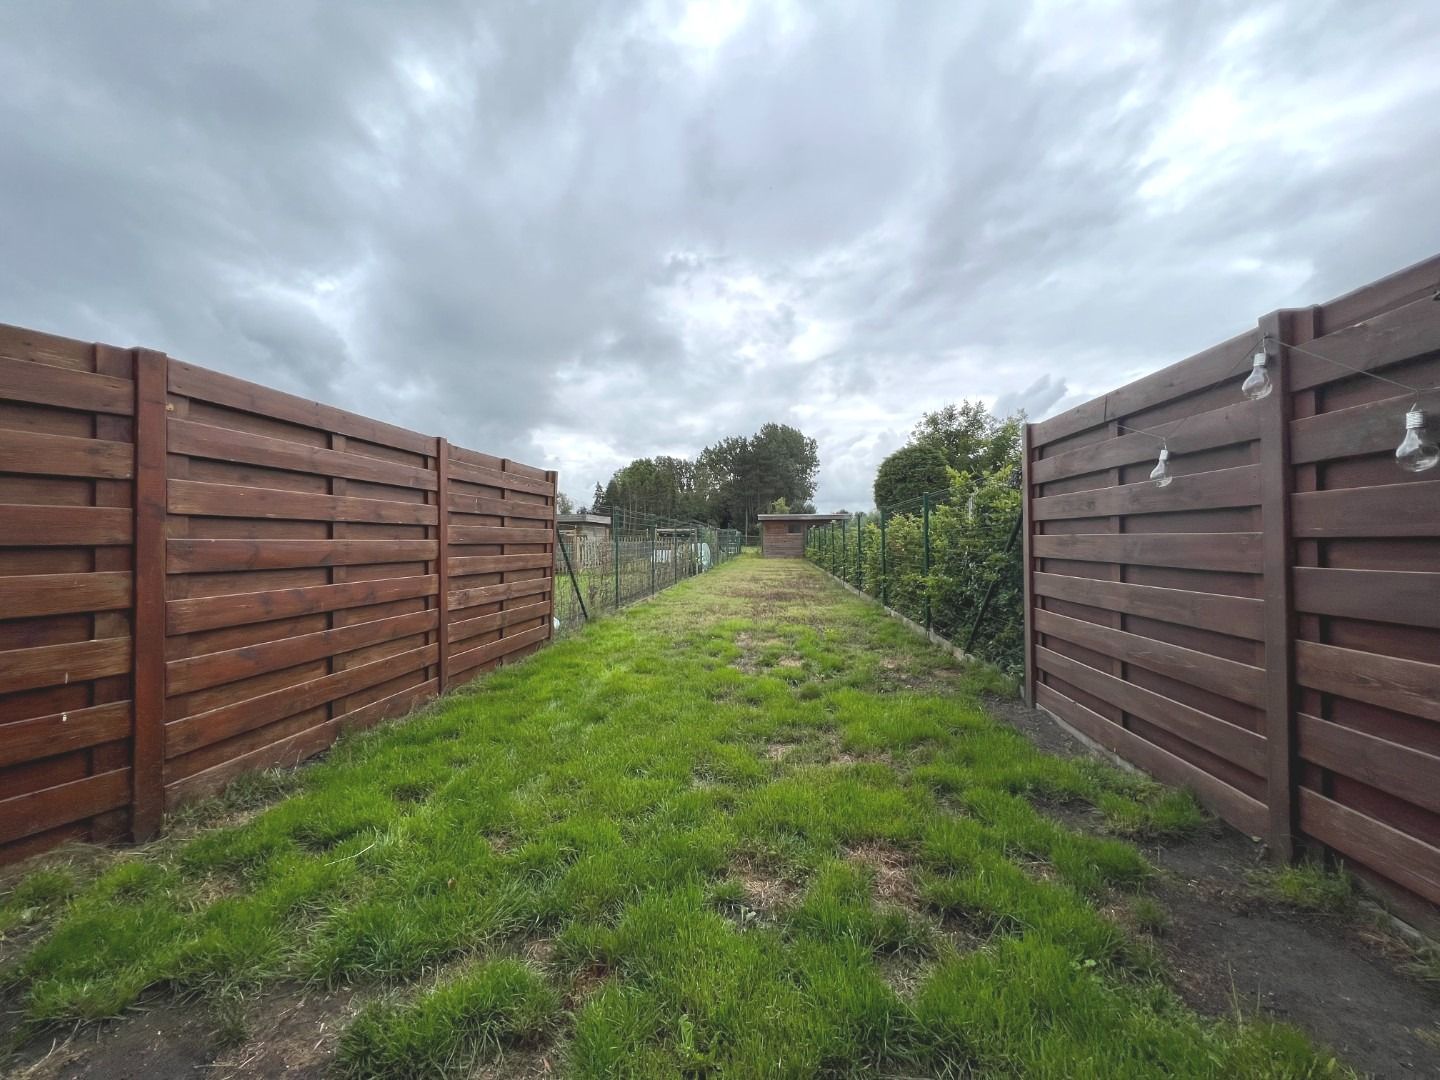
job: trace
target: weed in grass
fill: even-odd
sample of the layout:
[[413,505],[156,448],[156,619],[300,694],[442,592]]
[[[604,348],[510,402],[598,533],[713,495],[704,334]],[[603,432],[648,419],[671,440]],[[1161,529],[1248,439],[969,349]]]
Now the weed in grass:
[[[244,1002],[286,980],[363,985],[383,995],[343,1035],[338,1065],[351,1075],[406,1076],[467,1069],[515,1046],[554,1039],[556,1056],[576,1076],[891,1074],[1081,1076],[1321,1076],[1329,1061],[1288,1028],[1200,1019],[1182,1008],[1154,976],[1155,956],[1098,909],[1146,880],[1150,868],[1128,841],[1069,829],[1051,813],[1059,803],[1091,807],[1114,834],[1173,836],[1205,821],[1188,799],[1108,767],[1049,757],[986,715],[982,696],[998,688],[987,669],[962,667],[805,564],[741,559],[589,628],[398,723],[343,738],[319,765],[245,780],[216,803],[185,812],[184,828],[81,885],[39,876],[0,901],[0,913],[45,909],[56,925],[28,940],[7,977],[31,1030],[117,1015],[164,991],[203,997],[223,1038],[240,1038]],[[509,958],[530,954],[543,941],[542,967]]]
[[1344,870],[1329,870],[1316,861],[1306,861],[1290,866],[1257,870],[1252,875],[1252,885],[1259,896],[1301,911],[1326,914],[1342,914],[1351,910],[1355,902],[1354,882]]
[[1137,929],[1144,933],[1154,936],[1162,936],[1170,926],[1170,917],[1164,906],[1152,898],[1141,896],[1133,899],[1130,905],[1130,915]]

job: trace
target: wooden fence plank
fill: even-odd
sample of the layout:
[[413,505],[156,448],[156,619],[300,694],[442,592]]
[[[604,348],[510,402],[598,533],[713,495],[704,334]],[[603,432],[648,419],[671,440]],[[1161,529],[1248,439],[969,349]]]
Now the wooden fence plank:
[[1032,549],[1036,557],[1234,572],[1259,573],[1261,569],[1262,534],[1254,532],[1196,533],[1064,534],[1042,535],[1033,538]]
[[273,519],[337,521],[400,524],[434,524],[437,519],[437,507],[428,504],[305,493],[237,485],[171,480],[169,484],[169,510],[175,514]]
[[123,768],[0,800],[0,843],[6,843],[109,811],[125,805],[130,793],[131,769]]
[[248,464],[319,475],[341,477],[419,490],[435,490],[436,479],[432,471],[365,455],[336,451],[251,433],[183,420],[171,419],[169,436],[171,452],[209,459]]
[[1293,526],[1296,537],[1440,537],[1440,480],[1297,493],[1291,496]]
[[1264,699],[1264,672],[1261,668],[1104,626],[1046,611],[1037,611],[1034,615],[1035,626],[1042,633],[1054,636],[1108,656],[1252,706],[1262,706]]
[[68,409],[117,415],[131,415],[134,411],[134,388],[131,380],[102,374],[67,369],[48,364],[0,356],[0,398]]
[[1355,377],[1354,370],[1377,371],[1411,358],[1440,350],[1440,319],[1436,319],[1428,296],[1362,323],[1332,332],[1305,344],[1306,353],[1287,352],[1291,390],[1300,391]]
[[1403,430],[1403,418],[1415,396],[1407,393],[1377,401],[1291,421],[1292,463],[1302,464],[1382,452],[1393,452]]
[[129,670],[131,659],[131,638],[116,637],[19,649],[0,652],[0,693],[77,683],[85,680],[123,674]]
[[500,517],[514,517],[546,521],[554,520],[554,507],[546,504],[452,492],[448,499],[448,506],[451,512]]
[[1432,720],[1440,720],[1440,665],[1312,642],[1296,642],[1296,663],[1298,680],[1306,687],[1377,705]]
[[438,625],[438,611],[430,609],[280,639],[171,661],[167,664],[168,692],[171,697],[298,665],[385,641],[396,640],[434,630]]
[[0,724],[0,768],[128,737],[130,733],[130,701],[123,700],[70,711]]
[[450,574],[457,576],[494,573],[550,567],[554,557],[549,553],[532,554],[465,556],[452,556],[448,561]]
[[247,593],[239,593],[167,602],[165,616],[168,634],[179,634],[225,626],[234,626],[432,595],[439,588],[436,575],[417,575],[400,578],[383,579]]
[[331,540],[170,539],[167,543],[167,569],[172,574],[273,569],[427,562],[436,558],[438,547],[436,540]]
[[1440,903],[1440,850],[1418,839],[1308,789],[1299,791],[1300,823],[1304,831],[1332,848],[1381,873],[1434,903]]
[[545,481],[531,478],[520,474],[507,472],[466,463],[452,458],[451,465],[451,477],[453,481],[478,484],[504,490],[524,492],[548,496],[553,494],[553,487]]
[[291,395],[224,374],[177,361],[171,361],[168,388],[173,393],[321,430],[328,431],[425,455],[434,444],[430,438],[412,431]]
[[133,534],[132,511],[128,508],[106,507],[8,504],[4,515],[0,517],[0,547],[89,546],[118,546],[131,544]]
[[507,599],[523,597],[543,593],[548,593],[551,589],[551,579],[546,576],[528,580],[516,581],[461,589],[451,590],[449,608],[453,611],[494,603]]
[[1033,576],[1035,594],[1177,624],[1197,627],[1257,641],[1263,638],[1263,601],[1252,599],[1035,572]]
[[1037,703],[1044,709],[1112,753],[1116,754],[1163,781],[1190,789],[1204,805],[1235,827],[1252,836],[1262,836],[1268,824],[1265,805],[1196,766],[1110,721],[1042,683],[1037,688]]
[[[1252,440],[1258,437],[1258,410],[1255,403],[1245,400],[1213,410],[1146,427],[1156,435],[1166,438],[1174,455],[1178,456]],[[1040,484],[1152,460],[1156,457],[1156,439],[1147,434],[1132,433],[1109,439],[1032,462],[1031,483]]]
[[1440,757],[1351,728],[1302,713],[1298,717],[1298,739],[1302,758],[1338,773],[1361,781],[1379,790],[1440,814]]
[[437,625],[438,661],[436,676],[440,694],[446,693],[450,686],[450,576],[453,572],[452,561],[449,557],[450,539],[450,515],[448,504],[451,497],[450,467],[451,463],[451,449],[448,440],[437,437],[435,450],[437,523],[435,532],[437,551],[434,568],[437,576]]
[[0,619],[45,616],[70,613],[110,611],[128,609],[132,599],[132,577],[130,573],[117,571],[58,574],[38,574],[0,577]]
[[1266,775],[1266,740],[1259,735],[1118,677],[1091,667],[1044,647],[1037,646],[1035,652],[1038,669],[1052,674],[1080,690],[1087,692],[1257,775]]
[[430,644],[369,663],[349,668],[305,682],[172,721],[166,725],[166,747],[168,756],[174,757],[350,695],[410,672],[420,671],[436,661],[437,645]]
[[14,429],[0,429],[0,462],[5,472],[37,475],[126,479],[133,475],[133,447],[127,443]]
[[489,661],[499,659],[509,654],[546,639],[550,630],[548,623],[511,636],[507,636],[470,650],[456,653],[452,658],[451,672],[453,677]]
[[1295,607],[1303,612],[1440,629],[1440,572],[1419,572],[1309,567],[1294,567]]
[[538,544],[547,543],[552,534],[551,530],[547,529],[494,526],[466,526],[451,524],[449,531],[450,545],[496,545],[530,543]]
[[542,601],[487,614],[482,616],[454,621],[450,626],[450,639],[453,644],[486,633],[493,632],[518,623],[544,617],[549,613],[550,603],[548,599]]
[[1259,466],[1250,465],[1178,476],[1168,488],[1161,488],[1147,481],[1120,486],[1042,497],[1034,500],[1034,519],[1038,521],[1253,506],[1260,501]]

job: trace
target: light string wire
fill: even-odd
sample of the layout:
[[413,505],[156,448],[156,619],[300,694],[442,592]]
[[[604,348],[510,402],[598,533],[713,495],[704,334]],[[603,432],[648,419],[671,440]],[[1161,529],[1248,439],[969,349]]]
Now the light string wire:
[[[1416,387],[1376,373],[1367,369],[1361,368],[1307,349],[1298,345],[1277,341],[1275,343],[1281,347],[1331,364],[1353,373],[1367,376],[1378,381],[1390,384],[1415,395],[1417,406],[1419,398],[1440,388],[1440,384],[1424,388]],[[1264,341],[1275,341],[1267,336]]]
[[[1163,448],[1168,450],[1168,438],[1175,437],[1188,421],[1203,413],[1192,413],[1180,419],[1165,435],[1156,434],[1154,429],[1132,427],[1121,423],[1117,420],[1113,421],[1119,430],[1142,435],[1156,440]],[[1248,343],[1238,363],[1234,364],[1217,382],[1222,382],[1233,377],[1266,341],[1263,335]],[[1110,423],[1109,411],[1110,395],[1105,396],[1105,405],[1102,411],[1102,423]]]

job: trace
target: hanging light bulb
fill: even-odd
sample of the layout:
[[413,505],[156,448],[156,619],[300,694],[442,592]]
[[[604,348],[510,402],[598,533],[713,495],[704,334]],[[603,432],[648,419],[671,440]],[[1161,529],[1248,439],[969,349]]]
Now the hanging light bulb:
[[1150,474],[1150,479],[1159,487],[1165,487],[1172,483],[1174,478],[1170,473],[1168,467],[1169,451],[1167,446],[1162,446],[1156,465]]
[[1264,338],[1252,359],[1252,371],[1241,385],[1242,393],[1251,400],[1259,400],[1268,396],[1273,391],[1273,382],[1267,369],[1269,357],[1268,352],[1269,338]]
[[1425,413],[1416,406],[1406,413],[1405,421],[1406,431],[1401,443],[1396,450],[1396,459],[1401,468],[1416,473],[1428,470],[1440,463],[1440,446],[1429,440],[1425,431]]

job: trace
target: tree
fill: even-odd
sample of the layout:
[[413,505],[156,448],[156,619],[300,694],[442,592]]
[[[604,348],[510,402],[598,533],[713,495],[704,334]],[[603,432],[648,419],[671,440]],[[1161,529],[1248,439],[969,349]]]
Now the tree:
[[560,514],[571,514],[576,513],[572,499],[566,494],[562,492],[558,492],[556,496],[556,511]]
[[590,512],[596,514],[602,514],[607,504],[604,490],[597,481],[591,499]]
[[768,508],[768,513],[785,514],[790,512],[789,506],[784,496],[774,500]]
[[879,466],[873,488],[876,509],[886,509],[900,503],[919,498],[924,493],[948,489],[951,481],[951,470],[939,446],[930,442],[912,442],[890,454]]

